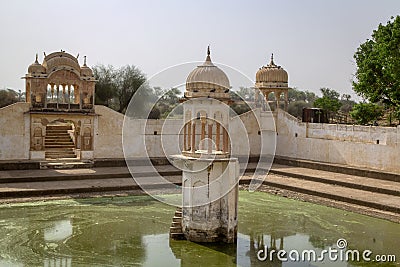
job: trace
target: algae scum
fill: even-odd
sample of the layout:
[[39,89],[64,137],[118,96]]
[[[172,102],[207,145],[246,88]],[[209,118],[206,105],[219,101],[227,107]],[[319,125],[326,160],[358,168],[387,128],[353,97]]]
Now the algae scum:
[[[252,193],[241,191],[239,201],[239,223],[237,244],[198,244],[185,241],[170,241],[168,235],[175,208],[156,201],[146,196],[65,200],[4,205],[0,205],[0,266],[208,266],[381,266],[400,266],[400,225],[386,221],[323,206],[292,200],[263,193]],[[374,254],[393,254],[398,262],[381,264],[374,262],[354,262],[329,261],[328,257],[322,262],[307,261],[309,262],[280,261],[276,258],[272,261],[260,261],[257,257],[258,250],[264,247],[300,251],[313,249],[318,253],[325,249],[336,246],[336,241],[340,238],[346,239],[348,249],[371,250]]]

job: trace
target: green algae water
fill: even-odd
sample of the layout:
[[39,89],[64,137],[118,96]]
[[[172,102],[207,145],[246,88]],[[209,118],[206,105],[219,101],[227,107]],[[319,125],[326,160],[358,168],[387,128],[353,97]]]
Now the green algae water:
[[[400,258],[400,225],[386,221],[323,206],[288,199],[264,193],[252,193],[241,191],[239,202],[239,219],[237,243],[232,245],[224,244],[198,244],[186,241],[170,241],[168,234],[175,208],[156,201],[149,197],[141,196],[66,200],[0,205],[0,266],[183,266],[348,266],[399,266]],[[341,261],[331,261],[327,258],[322,261],[307,260],[305,261],[281,260],[276,257],[262,261],[257,256],[258,251],[268,249],[291,251],[313,250],[318,253],[330,247],[335,247],[338,239],[346,239],[347,249],[363,251],[368,249],[372,251],[371,259],[376,255],[395,255],[396,262],[381,263],[350,260],[349,262]]]

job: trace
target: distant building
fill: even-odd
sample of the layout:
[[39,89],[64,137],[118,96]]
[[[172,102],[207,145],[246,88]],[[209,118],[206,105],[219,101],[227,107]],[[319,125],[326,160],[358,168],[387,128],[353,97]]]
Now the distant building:
[[28,73],[23,77],[26,82],[26,100],[30,105],[29,109],[31,134],[30,143],[30,159],[55,159],[59,158],[68,159],[93,159],[93,143],[94,127],[96,116],[94,109],[95,78],[92,71],[86,64],[86,58],[85,56],[83,66],[80,66],[77,58],[63,51],[60,52],[55,52],[45,56],[42,64],[39,63],[37,54],[35,62],[28,67]]

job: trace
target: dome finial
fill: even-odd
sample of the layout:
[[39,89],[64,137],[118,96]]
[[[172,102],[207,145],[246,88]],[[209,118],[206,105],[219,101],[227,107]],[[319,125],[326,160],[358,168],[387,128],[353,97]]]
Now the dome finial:
[[35,62],[35,63],[39,64],[38,59],[38,53],[36,53]]
[[86,63],[86,56],[84,56],[84,65],[82,65],[86,67],[87,66]]
[[271,57],[270,64],[268,64],[272,66],[275,65],[273,59],[273,54],[272,52]]
[[211,63],[210,50],[210,45],[208,45],[207,49],[207,53],[206,62],[207,62]]
[[210,53],[211,55],[210,50],[210,45],[208,45],[207,48],[207,56],[206,61],[208,64],[211,63],[211,58]]

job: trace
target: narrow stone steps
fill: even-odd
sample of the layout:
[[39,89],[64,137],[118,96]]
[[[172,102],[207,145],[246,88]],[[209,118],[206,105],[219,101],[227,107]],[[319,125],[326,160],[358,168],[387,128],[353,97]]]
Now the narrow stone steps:
[[54,141],[46,141],[45,143],[46,147],[48,145],[74,145],[73,141],[71,140],[58,140]]
[[72,130],[72,127],[70,126],[58,125],[60,126],[53,125],[49,125],[45,128],[48,130]]
[[[73,159],[77,157],[74,151],[75,145],[68,131],[72,129],[71,125],[50,125],[46,127],[45,148],[45,159]],[[92,164],[73,164],[69,163],[59,162],[60,163],[41,164],[40,168],[75,168],[82,167],[80,168],[88,167],[92,167]]]
[[63,146],[67,145],[67,146],[71,145],[74,146],[73,142],[66,141],[60,142],[62,141],[55,141],[53,142],[46,142],[46,146],[59,145]]
[[57,151],[45,152],[45,155],[51,155],[55,156],[64,155],[68,155],[76,157],[76,156],[73,150],[69,151],[65,151],[63,150],[61,151]]
[[46,136],[44,137],[49,138],[63,138],[70,137],[72,136],[68,133],[62,133],[64,132],[56,133],[50,133],[46,132]]
[[372,208],[396,213],[400,213],[400,197],[396,196],[350,188],[338,185],[329,184],[301,179],[270,174],[264,181],[263,184],[278,188],[326,198]]
[[68,134],[48,134],[44,137],[47,139],[62,139],[67,138],[71,139],[71,136]]
[[270,169],[270,173],[294,178],[317,182],[334,185],[338,185],[350,188],[379,193],[397,196],[400,196],[400,184],[399,182],[384,180],[380,180],[373,178],[362,177],[339,173],[335,173],[331,172],[318,170],[318,171],[308,169],[304,168],[294,167],[279,165],[274,165],[274,168]]
[[182,211],[176,210],[175,212],[175,216],[178,217],[182,217]]
[[74,144],[60,144],[62,145],[58,144],[46,144],[45,147],[48,148],[74,148]]
[[[102,168],[81,169],[67,170],[42,170],[20,171],[16,170],[12,171],[6,171],[0,172],[0,189],[3,183],[25,183],[34,182],[57,181],[87,180],[115,179],[118,178],[132,178],[130,171],[125,167],[104,167]],[[160,166],[156,170],[158,174],[164,177],[180,177],[179,180],[181,180],[181,173],[179,170],[172,168],[165,168],[165,166]],[[132,173],[133,177],[151,177],[155,175],[155,173],[153,169],[146,166],[138,166]],[[69,161],[73,161],[71,158]]]
[[178,217],[174,216],[173,218],[173,222],[171,223],[181,223],[182,217]]
[[[74,160],[70,160],[67,158],[59,159],[58,156],[56,161],[51,161],[41,162],[40,165],[40,169],[69,169],[88,168],[92,168],[95,162],[91,161],[86,161]],[[71,158],[73,158],[72,155]]]
[[71,139],[71,136],[68,134],[58,134],[50,135],[51,134],[45,136],[46,139]]
[[68,132],[70,131],[66,131],[58,130],[60,131],[56,130],[58,131],[46,131],[46,136],[54,136],[63,135],[61,136],[65,135],[69,135],[70,137],[70,132],[71,132],[73,131]]
[[49,148],[49,149],[45,151],[47,152],[52,152],[67,151],[73,151],[73,148],[60,148],[62,149],[58,148]]
[[61,151],[57,151],[45,152],[46,155],[74,155],[75,157],[75,154],[73,150],[63,150]]
[[61,160],[66,159],[75,159],[77,158],[75,154],[68,155],[64,154],[57,154],[55,155],[45,155],[45,158],[48,160],[52,160],[57,159]]
[[171,239],[178,240],[184,240],[185,238],[182,228],[182,209],[181,207],[177,207],[171,224],[170,229],[169,235]]
[[[27,183],[7,183],[1,184],[0,193],[0,198],[32,197],[37,196],[47,196],[63,194],[77,194],[82,193],[105,192],[140,190],[140,186],[136,184],[132,178],[114,178],[112,179],[92,179],[80,180],[58,181],[33,182]],[[170,183],[165,182],[163,183],[151,184],[148,188],[163,190],[170,187]],[[179,180],[175,177],[174,181],[170,181],[180,186],[180,175]],[[173,178],[169,176],[169,180]]]

